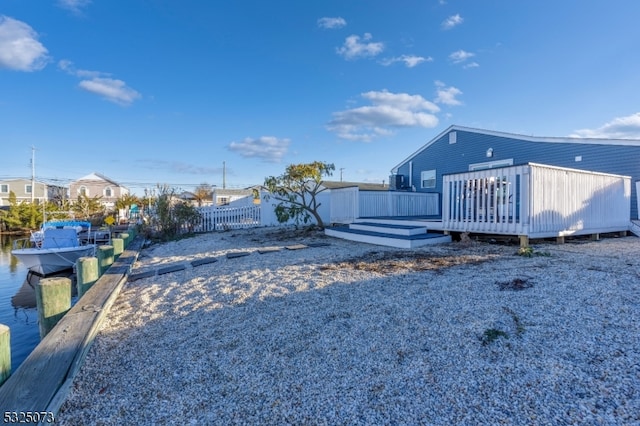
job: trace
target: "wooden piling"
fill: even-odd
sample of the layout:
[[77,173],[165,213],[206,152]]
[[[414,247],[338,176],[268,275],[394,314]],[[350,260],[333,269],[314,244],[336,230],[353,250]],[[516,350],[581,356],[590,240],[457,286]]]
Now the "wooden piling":
[[102,276],[106,271],[114,262],[114,247],[110,245],[103,245],[98,247],[97,254],[98,263],[99,267],[99,275]]
[[113,238],[112,241],[111,240],[114,250],[114,260],[117,260],[124,250],[124,240],[121,238]]
[[43,278],[36,286],[36,299],[39,323],[40,334],[41,338],[45,337],[71,307],[71,279],[63,277],[53,277],[51,278]]
[[77,275],[77,288],[78,298],[81,298],[91,287],[98,279],[100,275],[98,264],[98,259],[95,257],[80,257],[76,263]]
[[11,373],[11,360],[10,337],[10,329],[7,325],[0,324],[0,385],[6,381],[9,377]]

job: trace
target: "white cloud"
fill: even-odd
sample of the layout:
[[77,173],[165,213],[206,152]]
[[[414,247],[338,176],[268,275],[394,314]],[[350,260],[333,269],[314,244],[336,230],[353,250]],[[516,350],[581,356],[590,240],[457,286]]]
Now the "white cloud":
[[463,92],[457,88],[452,86],[446,87],[446,85],[440,81],[436,81],[437,91],[436,89],[437,96],[435,100],[436,103],[452,106],[462,105],[462,102],[455,98],[463,93]]
[[464,20],[459,14],[458,14],[448,17],[442,24],[442,28],[446,30],[454,28],[456,26],[461,24]]
[[133,89],[127,86],[125,82],[121,80],[109,78],[96,77],[89,80],[84,80],[79,83],[79,87],[89,92],[99,95],[109,101],[122,105],[128,105],[142,96],[139,93]]
[[341,28],[347,25],[346,20],[341,17],[325,17],[318,19],[317,23],[320,28],[329,29],[336,29]]
[[419,95],[412,95],[404,93],[392,93],[385,90],[365,92],[361,96],[373,105],[359,107],[334,113],[333,118],[327,125],[328,130],[337,134],[340,138],[349,140],[369,142],[375,138],[392,134],[392,128],[415,127],[431,128],[437,126],[439,120],[435,115],[439,110],[438,106]]
[[449,58],[452,62],[457,63],[462,63],[475,56],[475,54],[470,52],[467,52],[463,50],[459,50],[455,52],[454,52],[449,55]]
[[384,44],[380,42],[369,42],[372,38],[371,33],[365,33],[362,39],[356,35],[352,35],[346,38],[342,47],[336,49],[338,54],[349,60],[361,57],[373,57],[381,53],[384,49]]
[[407,68],[412,68],[418,65],[423,62],[429,62],[433,61],[433,58],[429,57],[426,58],[424,57],[412,55],[402,55],[398,57],[384,59],[381,63],[386,66],[390,65],[397,62],[403,62]]
[[624,139],[640,139],[640,112],[628,116],[615,118],[611,121],[596,129],[586,129],[576,130],[570,137],[589,138],[601,138]]
[[465,69],[476,68],[480,66],[477,62],[469,62],[471,63],[467,63],[462,67]]
[[239,142],[231,142],[228,148],[229,150],[237,153],[243,157],[248,158],[259,158],[267,162],[277,163],[281,161],[287,152],[290,143],[290,139],[281,139],[271,136],[263,136],[257,139],[247,138]]
[[129,105],[141,97],[140,93],[126,85],[125,81],[111,78],[111,74],[103,72],[78,69],[74,66],[73,62],[65,59],[58,61],[58,68],[70,75],[83,79],[79,84],[79,88],[98,95],[110,101],[124,106]]
[[28,24],[0,14],[0,68],[4,68],[19,71],[36,71],[44,68],[49,60],[48,51],[38,40],[38,35]]
[[111,75],[108,73],[78,69],[76,69],[72,61],[62,59],[58,63],[58,67],[62,70],[71,75],[81,78],[87,78],[108,77]]
[[84,8],[88,6],[91,2],[91,0],[58,0],[58,6],[62,8],[66,9],[76,14],[82,14]]

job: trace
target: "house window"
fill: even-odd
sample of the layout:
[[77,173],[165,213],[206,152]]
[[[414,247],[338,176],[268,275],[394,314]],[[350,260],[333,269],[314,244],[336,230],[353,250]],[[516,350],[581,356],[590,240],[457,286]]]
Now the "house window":
[[473,171],[482,170],[500,167],[505,167],[513,165],[513,159],[508,159],[504,160],[500,160],[480,163],[470,164],[469,167],[469,171]]
[[455,144],[457,141],[457,132],[453,131],[449,133],[449,144]]
[[88,196],[88,189],[84,186],[80,186],[78,190],[78,194],[84,196]]
[[110,187],[106,187],[104,190],[104,196],[107,197],[112,197],[113,192],[111,188]]
[[3,185],[0,185],[0,193],[8,193],[9,191],[9,185],[5,184],[1,184]]
[[433,170],[422,171],[421,173],[421,188],[435,188],[436,186],[436,170],[435,169]]
[[27,194],[31,194],[33,192],[32,189],[32,185],[28,184],[30,185],[25,185],[25,193]]

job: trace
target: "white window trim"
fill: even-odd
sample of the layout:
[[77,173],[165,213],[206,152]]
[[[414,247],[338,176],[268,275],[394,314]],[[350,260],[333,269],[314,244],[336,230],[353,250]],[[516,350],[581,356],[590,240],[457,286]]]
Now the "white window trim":
[[[432,189],[436,187],[437,185],[437,176],[436,169],[432,169],[430,170],[426,170],[421,172],[421,174],[420,185],[422,189]],[[425,181],[433,182],[432,185],[425,185]]]
[[511,166],[513,165],[513,158],[509,159],[478,163],[471,164],[470,163],[468,167],[469,171],[475,171],[488,169],[500,167]]
[[[103,188],[103,196],[111,198],[114,196],[114,191],[110,186]],[[107,195],[107,191],[110,191],[111,193],[111,195]]]
[[[10,188],[8,184],[0,184],[0,193],[8,193],[10,192]],[[6,187],[6,191],[2,191],[3,186],[4,187]]]

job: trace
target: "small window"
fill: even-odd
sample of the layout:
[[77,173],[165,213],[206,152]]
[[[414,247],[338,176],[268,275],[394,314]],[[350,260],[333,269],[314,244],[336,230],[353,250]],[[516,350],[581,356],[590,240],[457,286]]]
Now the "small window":
[[104,189],[104,196],[107,197],[112,197],[113,192],[111,188],[109,187],[108,187]]
[[421,188],[435,188],[436,186],[436,170],[434,169],[435,170],[422,171],[421,174]]
[[33,192],[32,189],[32,185],[25,185],[25,193],[27,194],[31,194]]
[[0,185],[0,193],[8,193],[9,191],[9,185],[5,184],[1,184],[3,185]]
[[88,196],[88,189],[84,186],[80,186],[78,190],[78,194],[84,196]]
[[457,132],[453,131],[449,133],[449,144],[455,144],[457,141]]
[[582,156],[575,156],[575,162],[581,162],[582,160]]

